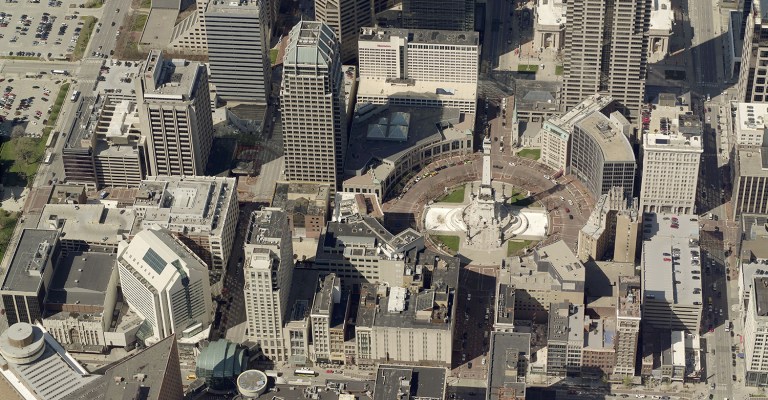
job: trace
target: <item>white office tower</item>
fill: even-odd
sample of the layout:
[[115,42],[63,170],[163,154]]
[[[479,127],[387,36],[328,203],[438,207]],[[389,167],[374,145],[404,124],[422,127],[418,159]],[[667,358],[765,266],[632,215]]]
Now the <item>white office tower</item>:
[[643,101],[647,65],[648,29],[650,25],[651,0],[581,0],[567,2],[566,16],[565,55],[561,108],[566,112],[591,95],[601,93],[610,95],[624,107],[625,115],[637,117]]
[[[244,248],[244,290],[248,340],[259,344],[265,356],[276,362],[284,362],[288,360],[287,347],[283,336],[283,331],[287,310],[294,265],[291,233],[286,212],[273,209],[257,211],[252,214]],[[307,284],[316,285],[315,281]]]
[[332,28],[340,42],[341,58],[342,62],[348,62],[354,60],[357,55],[357,47],[358,35],[361,28],[372,25],[373,9],[372,11],[373,4],[371,0],[318,0],[314,2],[315,8],[315,20],[326,24]]
[[768,277],[756,277],[746,313],[746,318],[743,336],[746,361],[746,386],[765,386],[768,382]]
[[357,103],[387,104],[402,106],[437,107],[456,108],[465,113],[474,113],[476,109],[480,46],[478,32],[463,32],[369,27],[361,30],[359,38],[359,69],[360,81],[357,92]]
[[237,102],[266,104],[269,98],[271,82],[271,65],[268,55],[270,37],[268,19],[268,11],[263,0],[242,0],[233,2],[215,0],[210,3],[206,12],[206,25],[208,45],[208,52],[211,81],[216,87],[217,95],[227,102]]
[[162,51],[152,50],[141,68],[136,91],[142,134],[146,141],[147,159],[149,175],[189,176],[194,175],[204,175],[213,139],[213,128],[207,71],[203,64],[181,60],[168,60],[163,58]]
[[283,76],[281,92],[282,119],[285,161],[285,178],[290,181],[301,182],[328,183],[339,187],[342,176],[347,133],[344,103],[344,87],[338,42],[334,33],[328,25],[319,22],[301,21],[290,32],[283,62]]
[[662,93],[658,103],[650,113],[649,128],[643,135],[642,155],[643,163],[640,202],[640,211],[646,213],[662,212],[680,214],[694,214],[700,160],[703,152],[702,125],[697,116],[687,114],[682,106],[675,101],[675,96],[666,96]]
[[131,308],[146,320],[136,335],[148,345],[156,342],[172,334],[176,334],[179,339],[189,338],[208,328],[212,318],[212,301],[207,266],[168,231],[163,229],[150,229],[139,232],[130,242],[124,241],[118,245],[117,261],[123,296]]

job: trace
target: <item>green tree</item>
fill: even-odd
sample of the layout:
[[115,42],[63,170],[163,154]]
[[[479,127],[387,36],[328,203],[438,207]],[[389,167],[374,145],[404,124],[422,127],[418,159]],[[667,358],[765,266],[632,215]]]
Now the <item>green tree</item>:
[[16,152],[17,156],[17,160],[22,162],[27,165],[35,163],[39,157],[39,154],[37,154],[37,144],[35,140],[29,137],[21,137],[16,140],[15,147]]

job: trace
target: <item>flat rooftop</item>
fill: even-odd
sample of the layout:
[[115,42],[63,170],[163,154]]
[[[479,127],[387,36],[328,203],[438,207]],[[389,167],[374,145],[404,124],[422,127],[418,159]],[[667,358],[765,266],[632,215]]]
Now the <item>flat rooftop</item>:
[[615,350],[616,323],[616,319],[611,317],[600,319],[591,319],[587,316],[584,320],[584,347],[596,350]]
[[327,274],[318,285],[318,290],[316,291],[313,303],[312,314],[331,316],[333,305],[333,295],[334,285],[338,285],[339,282],[335,274]]
[[414,149],[426,144],[438,142],[448,139],[462,140],[471,136],[474,123],[474,114],[461,114],[458,109],[446,108],[404,107],[386,105],[381,106],[365,105],[358,107],[353,120],[345,165],[345,174],[360,177],[369,168],[373,167],[373,176],[382,181],[394,170],[401,159],[409,156]]
[[736,115],[736,133],[738,137],[749,133],[762,135],[768,124],[768,104],[764,103],[738,103]]
[[614,124],[611,120],[599,111],[594,111],[574,124],[586,132],[597,142],[601,149],[606,162],[635,162],[635,157],[634,152],[627,138]]
[[702,140],[703,130],[701,122],[696,116],[686,114],[688,106],[670,106],[656,105],[655,109],[651,112],[648,132],[643,134],[643,147],[647,149],[678,151],[703,152],[703,144]]
[[547,2],[538,1],[535,7],[536,17],[538,25],[551,26],[562,26],[566,24],[566,7],[562,0],[551,0]]
[[447,83],[430,81],[407,79],[400,79],[371,77],[359,77],[357,93],[357,98],[362,99],[369,97],[406,98],[410,99],[441,100],[446,102],[455,101],[475,101],[477,98],[477,83],[469,83],[453,82]]
[[756,277],[754,283],[754,290],[756,309],[755,311],[757,316],[764,317],[768,317],[768,277]]
[[623,276],[619,278],[618,298],[617,305],[617,315],[621,317],[641,318],[640,310],[641,302],[640,277],[634,276]]
[[134,225],[136,218],[134,211],[130,209],[107,208],[104,204],[49,204],[44,207],[37,225],[38,229],[61,229],[62,235],[61,240],[79,240],[91,243],[98,243],[116,246],[121,240],[125,240],[134,230]]
[[191,99],[198,82],[198,75],[204,72],[202,64],[185,60],[173,60],[165,59],[160,50],[151,50],[141,70],[141,75],[144,101],[186,101]]
[[401,389],[406,389],[407,393],[406,398],[442,399],[445,395],[446,379],[447,371],[443,368],[419,367],[384,365],[380,365],[376,372],[376,381],[373,396],[373,400],[390,400],[402,398],[398,394]]
[[212,235],[220,234],[225,224],[224,219],[236,190],[236,182],[235,178],[213,177],[184,177],[150,176],[140,183],[133,205],[140,217],[136,221],[146,227],[155,224],[163,226],[173,225],[194,226],[198,231],[203,230],[208,231]]
[[[1,290],[5,291],[36,292],[42,283],[42,275],[49,262],[53,250],[57,243],[59,234],[58,230],[38,229],[24,229],[16,247],[5,277]],[[51,260],[52,265],[57,260]],[[8,252],[13,248],[9,247]]]
[[359,36],[359,41],[365,41],[389,43],[394,38],[406,38],[408,43],[430,44],[439,44],[465,46],[479,46],[479,33],[475,32],[451,31],[438,30],[418,29],[384,28],[363,28]]
[[582,304],[573,304],[565,302],[563,303],[553,303],[550,307],[547,340],[550,342],[556,341],[561,342],[567,342],[581,345],[584,338],[584,331],[583,327],[585,306]]
[[752,177],[768,177],[768,148],[746,148],[742,147],[737,150],[739,166],[738,166],[740,174],[743,177],[747,176]]
[[291,284],[291,289],[287,308],[286,321],[302,321],[309,318],[313,304],[314,297],[317,291],[318,286],[316,283],[321,281],[319,278],[319,271],[301,268],[296,268],[293,273],[293,278]]
[[296,213],[306,215],[321,215],[325,216],[329,208],[330,190],[330,186],[326,184],[298,183],[288,183],[280,182],[276,184],[271,206],[283,209],[289,213]]
[[[116,254],[112,253],[86,252],[70,253],[59,261],[48,292],[47,302],[58,304],[76,304],[100,307],[104,305],[105,296],[109,289],[109,285],[115,266]],[[113,310],[103,310],[108,313]]]
[[260,238],[269,238],[278,239],[283,236],[283,231],[286,227],[287,216],[285,212],[272,209],[253,212],[250,218],[249,227],[251,235],[246,238],[246,243],[253,244],[258,243]]
[[568,132],[570,132],[576,123],[594,112],[600,111],[609,106],[613,101],[611,96],[596,94],[591,97],[583,101],[578,105],[566,113],[549,119],[547,122],[550,125],[555,125]]
[[699,238],[699,220],[697,216],[689,215],[663,214],[645,214],[643,218],[643,248],[641,266],[643,270],[642,285],[646,303],[650,300],[658,302],[665,302],[676,305],[694,305],[702,302],[702,289]]
[[256,0],[233,0],[235,1],[227,0],[214,0],[209,3],[205,13],[225,13],[229,14],[252,13],[258,13],[260,9],[260,4],[263,2]]
[[652,3],[650,17],[650,29],[654,30],[667,31],[671,34],[674,16],[670,0],[654,0]]
[[489,400],[501,400],[511,398],[501,394],[512,395],[511,390],[518,397],[525,397],[525,377],[527,360],[530,356],[531,333],[524,333],[492,332],[491,337],[488,380]]

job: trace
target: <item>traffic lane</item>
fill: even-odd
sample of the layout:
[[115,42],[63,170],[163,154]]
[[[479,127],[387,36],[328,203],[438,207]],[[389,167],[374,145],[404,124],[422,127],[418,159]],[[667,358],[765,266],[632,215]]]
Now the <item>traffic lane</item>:
[[[460,288],[457,294],[457,328],[455,332],[454,374],[460,374],[461,378],[480,379],[485,379],[487,372],[487,364],[482,364],[482,359],[487,356],[490,334],[492,323],[493,307],[495,303],[496,273],[496,267],[485,267],[468,265],[460,270]],[[468,367],[471,362],[473,367]]]

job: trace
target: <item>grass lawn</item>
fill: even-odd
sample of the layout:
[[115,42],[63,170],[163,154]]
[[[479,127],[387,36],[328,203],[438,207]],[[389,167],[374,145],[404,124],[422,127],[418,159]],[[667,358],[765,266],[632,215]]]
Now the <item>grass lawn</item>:
[[104,2],[104,0],[89,0],[84,4],[84,8],[99,8],[103,6]]
[[555,69],[555,74],[558,75],[563,75],[564,69],[565,68],[561,65],[557,65]]
[[530,246],[534,241],[528,240],[509,240],[508,243],[508,250],[507,255],[512,256],[520,252],[525,248]]
[[0,260],[3,257],[13,233],[17,221],[19,217],[19,213],[13,213],[0,209]]
[[539,67],[538,65],[531,64],[525,65],[527,64],[519,64],[518,67],[518,72],[537,72],[537,71]]
[[152,0],[141,0],[140,8],[151,8]]
[[526,193],[516,192],[508,200],[509,204],[517,206],[524,207],[528,206],[534,203],[534,200],[526,195]]
[[131,31],[142,32],[147,21],[148,17],[148,15],[144,14],[139,14],[133,19],[131,27]]
[[445,195],[437,200],[438,202],[455,203],[462,203],[464,200],[465,187],[461,186],[450,193]]
[[279,55],[279,50],[277,49],[270,49],[269,55],[270,59],[272,65],[275,65],[277,61],[278,53]]
[[70,84],[65,82],[61,87],[54,103],[51,109],[51,112],[48,118],[48,126],[54,126],[61,110],[62,105],[67,95]]
[[446,247],[456,252],[458,251],[460,242],[460,238],[458,236],[446,235],[432,235],[431,237],[435,239],[438,242],[442,243]]
[[78,39],[72,56],[73,60],[77,61],[82,59],[91,37],[92,33],[97,21],[96,17],[89,16],[85,16],[80,18],[84,21],[84,25],[82,27],[81,33]]
[[541,150],[539,149],[521,149],[517,154],[517,156],[534,160],[538,160],[540,158]]

